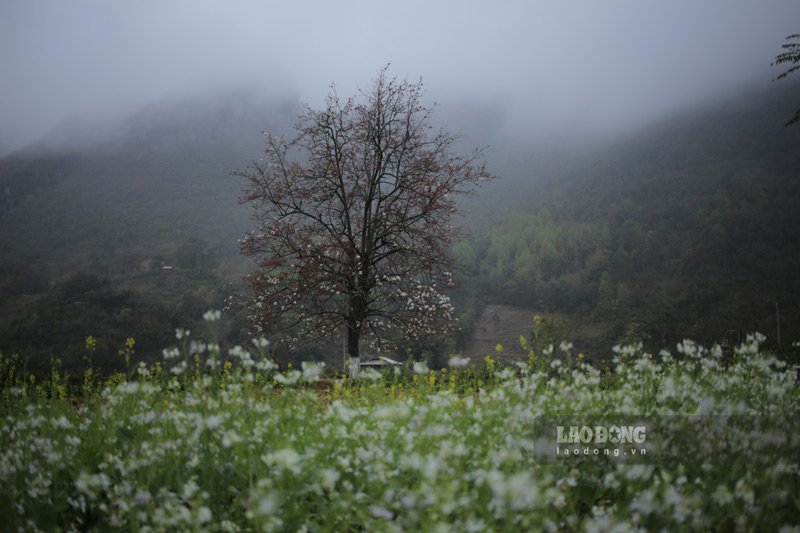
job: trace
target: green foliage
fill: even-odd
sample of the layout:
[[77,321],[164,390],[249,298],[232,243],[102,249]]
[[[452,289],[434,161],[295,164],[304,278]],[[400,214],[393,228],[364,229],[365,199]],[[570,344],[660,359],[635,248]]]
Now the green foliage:
[[31,356],[34,370],[41,371],[51,355],[59,356],[71,370],[83,365],[87,337],[94,337],[92,352],[93,368],[108,371],[123,368],[122,361],[114,357],[116,350],[132,332],[143,349],[154,351],[166,343],[164,324],[169,324],[169,315],[163,307],[149,302],[134,292],[115,290],[108,281],[89,275],[80,273],[71,277],[45,294],[8,321],[0,325],[0,331],[5,351],[25,353]]
[[[800,227],[800,197],[798,133],[781,128],[773,122],[780,112],[778,104],[763,99],[702,116],[677,119],[629,144],[574,164],[563,174],[556,174],[528,196],[528,204],[505,215],[496,224],[475,229],[469,247],[476,274],[467,282],[484,301],[568,314],[576,324],[575,333],[598,326],[580,345],[594,351],[619,341],[640,340],[652,347],[678,342],[686,335],[704,342],[739,341],[744,330],[762,329],[776,342],[775,301],[780,303],[782,340],[800,338],[800,282],[800,254],[794,228]],[[522,184],[513,191],[517,197],[525,196]]]
[[[13,315],[0,323],[0,350],[10,353],[25,353],[30,359],[30,370],[41,374],[46,372],[49,359],[55,356],[62,360],[65,368],[75,372],[86,365],[89,356],[93,371],[102,375],[121,370],[130,369],[139,361],[152,361],[169,340],[169,329],[181,322],[192,327],[199,326],[198,318],[210,307],[221,304],[224,298],[224,288],[214,290],[203,288],[185,292],[177,306],[171,298],[173,291],[164,291],[165,295],[153,295],[149,291],[115,288],[110,281],[90,274],[79,272],[38,296],[29,297],[27,305],[17,308]],[[242,317],[232,310],[220,339],[242,338]],[[135,354],[132,346],[128,346],[130,337],[135,339]],[[179,282],[178,273],[173,281]],[[186,305],[191,298],[192,305]]]
[[[246,264],[238,255],[237,240],[247,226],[248,211],[237,206],[240,184],[228,176],[231,166],[259,154],[258,131],[293,114],[288,109],[268,111],[251,105],[246,117],[236,110],[245,102],[183,103],[180,109],[151,109],[133,117],[125,126],[122,142],[107,141],[90,148],[28,148],[0,160],[0,346],[5,352],[26,351],[34,364],[44,369],[51,354],[60,355],[69,367],[81,353],[82,340],[89,335],[97,337],[97,363],[107,370],[119,369],[116,351],[129,334],[136,338],[138,355],[152,358],[164,344],[164,324],[188,324],[210,307],[222,307],[223,300],[235,293]],[[107,284],[102,288],[86,286],[87,295],[64,291],[74,276],[92,276]]]

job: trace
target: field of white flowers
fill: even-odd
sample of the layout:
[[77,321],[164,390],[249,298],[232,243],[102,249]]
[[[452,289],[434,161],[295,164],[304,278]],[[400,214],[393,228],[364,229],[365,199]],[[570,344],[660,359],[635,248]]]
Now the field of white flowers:
[[[36,380],[22,371],[18,357],[3,357],[0,441],[0,528],[11,530],[140,530],[391,531],[672,530],[797,530],[800,525],[800,475],[798,471],[798,369],[760,350],[761,337],[751,337],[726,361],[718,347],[706,350],[688,341],[653,358],[636,347],[617,349],[613,371],[601,372],[559,353],[532,355],[529,362],[500,370],[492,361],[478,370],[455,356],[449,370],[433,372],[420,363],[399,376],[370,374],[360,379],[319,380],[323,369],[315,364],[279,373],[267,357],[264,341],[223,353],[216,344],[189,343],[187,332],[179,331],[180,348],[165,350],[162,362],[99,380],[88,370],[76,391],[56,369],[49,378]],[[691,415],[724,421],[730,415],[783,422],[771,432],[725,433],[725,423],[693,426],[669,452],[625,465],[590,457],[545,461],[536,457],[534,428],[541,415],[603,415],[634,414],[654,424]]]

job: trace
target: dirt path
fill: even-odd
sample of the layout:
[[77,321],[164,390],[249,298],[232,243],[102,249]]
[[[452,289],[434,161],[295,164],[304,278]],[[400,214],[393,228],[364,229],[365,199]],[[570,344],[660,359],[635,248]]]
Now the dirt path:
[[482,361],[484,356],[488,354],[494,358],[498,358],[495,348],[498,343],[503,346],[503,351],[499,358],[506,360],[516,360],[528,357],[521,348],[519,342],[520,334],[529,338],[533,326],[532,319],[535,313],[534,309],[500,305],[489,305],[484,310],[477,322],[471,338],[463,353],[477,363]]

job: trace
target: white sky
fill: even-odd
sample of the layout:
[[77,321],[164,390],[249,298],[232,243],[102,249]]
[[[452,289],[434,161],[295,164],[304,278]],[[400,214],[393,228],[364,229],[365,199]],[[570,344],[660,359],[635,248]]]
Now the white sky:
[[305,0],[263,1],[139,0],[125,3],[105,0],[0,0],[0,149],[17,148],[35,140],[66,118],[80,114],[94,119],[124,115],[148,103],[185,94],[198,95],[246,87],[271,95],[294,95],[315,106],[334,81],[342,95],[368,83],[382,65],[391,61],[394,74],[425,79],[429,96],[442,104],[490,110],[510,133],[529,139],[557,134],[580,136],[619,132],[679,108],[712,99],[754,83],[767,84],[781,69],[769,67],[787,34],[800,32],[800,0],[647,0],[451,1]]

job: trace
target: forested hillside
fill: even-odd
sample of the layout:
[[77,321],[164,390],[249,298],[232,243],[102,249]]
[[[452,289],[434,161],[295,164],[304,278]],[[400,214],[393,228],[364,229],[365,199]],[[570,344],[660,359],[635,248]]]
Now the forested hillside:
[[[463,331],[454,341],[466,346],[484,305],[507,303],[544,315],[552,336],[571,335],[579,348],[601,358],[613,342],[639,340],[660,347],[688,336],[704,342],[737,341],[741,332],[759,330],[777,343],[776,311],[780,313],[781,341],[785,345],[800,337],[800,127],[784,128],[785,116],[795,103],[796,84],[689,111],[627,137],[594,146],[560,146],[558,154],[497,139],[487,153],[499,178],[464,205],[462,222],[469,234],[454,250],[465,267],[456,301]],[[85,338],[95,336],[99,352],[113,357],[128,337],[135,337],[137,355],[154,358],[171,341],[176,326],[199,327],[206,309],[221,308],[238,287],[248,263],[239,256],[237,241],[249,226],[249,209],[236,204],[242,184],[229,173],[262,154],[261,130],[290,132],[297,107],[290,103],[263,105],[238,97],[218,100],[151,107],[128,119],[113,133],[77,149],[65,141],[44,143],[0,159],[0,350],[25,352],[35,364],[48,364],[52,355],[76,362],[86,355]],[[239,343],[247,327],[243,312],[230,311],[220,334]],[[455,344],[432,338],[412,348],[445,357]]]
[[519,206],[522,184],[514,190],[516,206],[504,220],[483,231],[475,230],[473,240],[460,246],[459,253],[472,270],[471,282],[484,300],[570,314],[574,323],[603,325],[593,339],[600,346],[620,340],[641,340],[659,345],[686,337],[710,341],[737,341],[740,333],[758,329],[777,342],[776,312],[780,313],[782,341],[799,338],[800,322],[800,129],[784,128],[782,118],[791,107],[796,86],[726,102],[713,109],[693,110],[593,155],[568,163],[568,170],[541,176],[526,198],[527,205]]
[[[238,241],[248,226],[250,211],[238,205],[241,183],[229,173],[262,153],[262,130],[289,131],[296,111],[292,103],[262,104],[238,93],[210,99],[155,104],[128,118],[104,138],[87,134],[91,141],[71,142],[69,124],[37,145],[0,159],[0,249],[0,350],[25,352],[36,365],[49,363],[50,355],[74,362],[85,354],[85,337],[96,336],[100,353],[114,355],[128,336],[136,339],[138,354],[152,358],[171,340],[175,327],[202,323],[202,314],[210,308],[219,308],[238,287],[248,263],[238,255]],[[244,326],[240,319],[229,323],[233,335]]]

